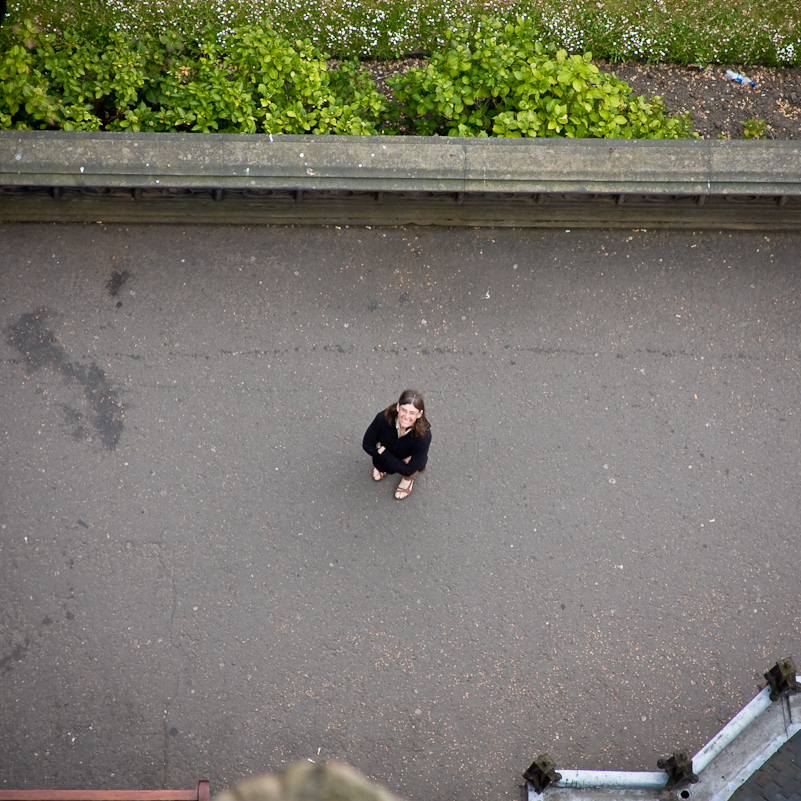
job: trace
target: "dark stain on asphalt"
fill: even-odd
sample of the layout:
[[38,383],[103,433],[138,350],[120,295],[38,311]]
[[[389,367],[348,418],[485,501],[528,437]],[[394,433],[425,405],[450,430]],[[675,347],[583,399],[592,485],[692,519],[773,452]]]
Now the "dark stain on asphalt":
[[[122,288],[131,276],[127,270],[121,271],[113,271],[106,283],[106,288],[112,297],[116,297]],[[117,309],[122,305],[121,302],[117,302]]]
[[88,430],[84,424],[85,415],[81,412],[66,404],[60,404],[64,414],[64,418],[66,425],[73,426],[72,437],[74,440],[79,441],[86,439],[89,435]]
[[[22,354],[26,363],[35,371],[46,368],[61,374],[67,381],[76,380],[84,389],[87,403],[91,411],[91,424],[98,434],[104,447],[114,451],[122,434],[124,410],[117,393],[108,380],[103,370],[94,363],[86,365],[68,360],[66,350],[58,341],[54,333],[47,327],[48,311],[44,307],[22,315],[17,322],[7,327],[7,342]],[[67,409],[68,422],[78,423],[83,416],[74,410]],[[77,439],[83,438],[80,424],[72,436]]]
[[30,642],[26,637],[25,644],[16,644],[12,649],[10,653],[0,659],[0,670],[4,673],[10,672],[15,667],[14,663],[22,661],[27,651],[30,644]]

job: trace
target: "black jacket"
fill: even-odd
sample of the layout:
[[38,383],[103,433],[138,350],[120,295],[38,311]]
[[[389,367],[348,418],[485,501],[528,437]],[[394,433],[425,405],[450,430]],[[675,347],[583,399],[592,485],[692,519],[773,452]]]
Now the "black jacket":
[[[382,410],[377,415],[368,428],[363,438],[363,449],[372,457],[373,465],[381,472],[392,474],[398,473],[404,476],[410,476],[426,467],[431,439],[431,432],[429,428],[423,436],[416,437],[410,432],[399,438],[397,428],[387,423]],[[377,446],[379,442],[387,449],[381,454],[377,454]],[[412,457],[408,464],[402,461],[408,456]]]

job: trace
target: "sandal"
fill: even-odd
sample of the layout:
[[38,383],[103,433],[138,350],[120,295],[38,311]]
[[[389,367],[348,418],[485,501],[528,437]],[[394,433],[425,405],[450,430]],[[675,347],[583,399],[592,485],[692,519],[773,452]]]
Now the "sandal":
[[[401,480],[395,490],[395,498],[399,500],[405,499],[411,492],[413,488],[414,483],[414,479],[401,479]],[[402,487],[401,485],[404,481],[408,481],[409,483],[408,487]]]
[[383,473],[377,470],[374,466],[373,471],[373,480],[377,482],[381,480],[386,477],[387,473]]

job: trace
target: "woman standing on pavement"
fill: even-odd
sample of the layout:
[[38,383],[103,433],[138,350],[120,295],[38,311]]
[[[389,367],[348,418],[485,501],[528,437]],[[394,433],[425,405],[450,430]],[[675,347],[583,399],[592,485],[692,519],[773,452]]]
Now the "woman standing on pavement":
[[426,417],[424,399],[417,390],[407,389],[401,395],[398,401],[377,414],[364,435],[363,448],[373,459],[373,479],[378,482],[390,474],[399,473],[402,477],[395,490],[395,499],[403,500],[411,493],[415,478],[425,471],[431,439],[430,425]]

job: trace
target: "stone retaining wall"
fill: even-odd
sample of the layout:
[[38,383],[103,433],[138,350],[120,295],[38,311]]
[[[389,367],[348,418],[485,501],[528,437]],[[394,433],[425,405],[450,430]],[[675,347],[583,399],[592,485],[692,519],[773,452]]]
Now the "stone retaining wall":
[[[801,144],[794,141],[663,141],[539,139],[482,139],[415,137],[294,136],[2,131],[0,135],[0,221],[94,219],[106,208],[105,220],[228,222],[273,222],[410,222],[461,224],[564,224],[579,207],[569,201],[612,198],[618,208],[631,198],[627,212],[584,208],[575,216],[589,224],[619,219],[626,225],[656,221],[655,204],[682,201],[689,208],[665,214],[666,224],[746,224],[797,227],[801,217]],[[701,212],[707,200],[745,200],[762,203],[742,216],[739,203]],[[440,196],[447,196],[447,206],[465,206],[467,210],[411,212],[412,201],[433,207]],[[167,201],[158,215],[131,201],[147,199]],[[236,212],[213,201],[237,197],[250,203]],[[343,200],[357,197],[365,200],[358,209],[342,210]],[[636,214],[637,202],[649,207],[649,214]],[[496,206],[526,200],[515,210]],[[283,201],[288,199],[296,205],[291,214]],[[371,207],[384,202],[382,211]]]

